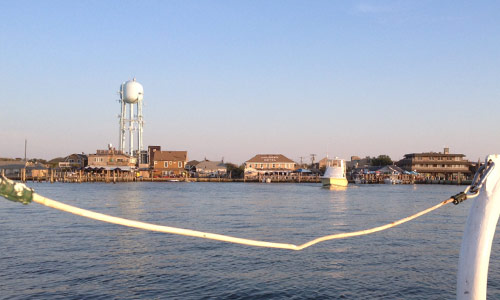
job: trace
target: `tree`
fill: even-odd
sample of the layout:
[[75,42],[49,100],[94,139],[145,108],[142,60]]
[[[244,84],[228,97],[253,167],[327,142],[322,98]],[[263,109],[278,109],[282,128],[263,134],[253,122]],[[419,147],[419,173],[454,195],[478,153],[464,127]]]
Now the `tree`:
[[232,163],[226,163],[226,165],[227,173],[230,174],[231,178],[241,178],[244,172],[244,165],[240,165],[239,167],[236,165]]
[[28,159],[28,162],[33,163],[47,164],[48,163],[47,160],[38,158],[31,158],[33,159]]
[[394,163],[388,155],[380,155],[377,157],[373,157],[371,160],[372,167],[373,166],[382,166],[391,165]]

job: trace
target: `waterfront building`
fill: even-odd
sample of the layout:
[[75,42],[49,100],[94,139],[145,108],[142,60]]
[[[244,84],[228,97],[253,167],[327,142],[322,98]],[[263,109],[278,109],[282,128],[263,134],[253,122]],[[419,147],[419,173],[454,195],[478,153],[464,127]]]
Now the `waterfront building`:
[[405,154],[403,159],[396,164],[403,169],[409,171],[415,171],[423,175],[427,178],[435,180],[439,179],[444,180],[463,180],[468,178],[471,174],[469,168],[470,162],[466,160],[464,154],[449,154],[449,148],[445,148],[443,153],[430,152]]
[[24,161],[20,160],[11,160],[7,161],[0,161],[0,173],[4,175],[9,178],[16,178],[20,177],[21,171],[21,170],[26,169],[27,165],[28,164]]
[[350,170],[356,169],[359,168],[365,168],[371,166],[371,158],[368,156],[364,157],[366,158],[361,158],[357,156],[351,156],[351,160],[347,162],[346,163],[347,169]]
[[153,168],[154,166],[154,153],[157,151],[161,151],[161,146],[148,146],[147,154],[148,156],[148,161],[150,168]]
[[245,174],[256,174],[254,173],[269,175],[275,174],[278,175],[285,175],[290,173],[295,170],[296,163],[292,160],[288,158],[281,154],[259,154],[245,162]]
[[66,157],[62,161],[58,163],[58,167],[64,170],[80,170],[84,168],[88,165],[88,156],[82,153],[83,154],[72,154]]
[[153,176],[158,177],[177,176],[185,174],[185,167],[187,163],[188,159],[187,151],[154,151],[153,159]]
[[404,174],[405,171],[401,168],[395,165],[385,165],[387,166],[378,167],[378,169],[376,169],[376,172],[378,172],[382,174],[391,175],[399,175]]
[[326,169],[327,164],[329,159],[330,158],[326,157],[318,161],[317,166],[313,166],[318,169],[324,168],[322,169]]
[[190,174],[195,174],[196,172],[196,165],[200,163],[200,161],[196,160],[190,160],[192,161],[188,161],[185,166],[185,170]]
[[136,169],[137,158],[126,154],[121,150],[117,150],[110,145],[107,150],[97,150],[95,154],[89,154],[88,159],[88,166],[84,169],[91,170],[110,170],[131,171]]
[[226,176],[227,172],[227,169],[225,164],[221,161],[213,161],[205,160],[196,164],[195,169],[197,176],[202,177],[222,177]]
[[47,178],[49,170],[49,168],[44,164],[37,162],[28,162],[26,166],[26,175],[27,177],[31,177],[32,179],[37,178]]

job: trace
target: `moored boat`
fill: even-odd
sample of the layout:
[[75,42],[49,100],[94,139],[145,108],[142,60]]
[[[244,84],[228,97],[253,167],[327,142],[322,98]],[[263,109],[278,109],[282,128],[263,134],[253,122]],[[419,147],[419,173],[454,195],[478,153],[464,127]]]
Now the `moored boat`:
[[384,178],[384,184],[393,184],[393,182],[391,178]]
[[335,158],[327,161],[326,169],[324,174],[321,178],[322,185],[326,187],[329,186],[335,186],[346,187],[348,183],[346,176],[346,168],[345,161],[339,158]]
[[397,178],[397,177],[392,176],[390,177],[384,178],[384,183],[387,184],[400,184],[401,182],[402,181]]

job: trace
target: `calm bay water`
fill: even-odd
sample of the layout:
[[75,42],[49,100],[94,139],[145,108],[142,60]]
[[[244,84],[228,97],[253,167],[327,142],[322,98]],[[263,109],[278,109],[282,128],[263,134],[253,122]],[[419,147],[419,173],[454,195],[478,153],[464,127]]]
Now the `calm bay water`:
[[[0,299],[174,299],[198,299],[203,298],[232,299],[281,298],[304,299],[451,299],[455,298],[456,274],[461,238],[471,200],[458,206],[448,205],[414,221],[386,231],[367,236],[324,242],[301,251],[259,248],[145,231],[89,220],[34,204],[25,206],[0,199]],[[43,184],[30,184],[40,194],[62,202],[116,216],[159,224],[269,241],[299,244],[322,235],[359,230],[381,225],[409,215],[438,203],[464,189],[458,186],[420,185],[370,185],[352,186],[344,191],[331,191],[314,184],[173,183],[81,184]],[[497,233],[492,250],[487,296],[492,299],[500,299],[500,243]]]

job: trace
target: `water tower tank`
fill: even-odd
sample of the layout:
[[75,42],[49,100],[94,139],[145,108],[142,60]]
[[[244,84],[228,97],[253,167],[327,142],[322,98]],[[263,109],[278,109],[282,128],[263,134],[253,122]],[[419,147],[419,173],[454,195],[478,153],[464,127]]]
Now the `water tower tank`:
[[134,77],[133,81],[132,79],[124,83],[121,88],[123,93],[123,101],[127,103],[134,104],[143,99],[143,87],[140,83],[136,82]]

